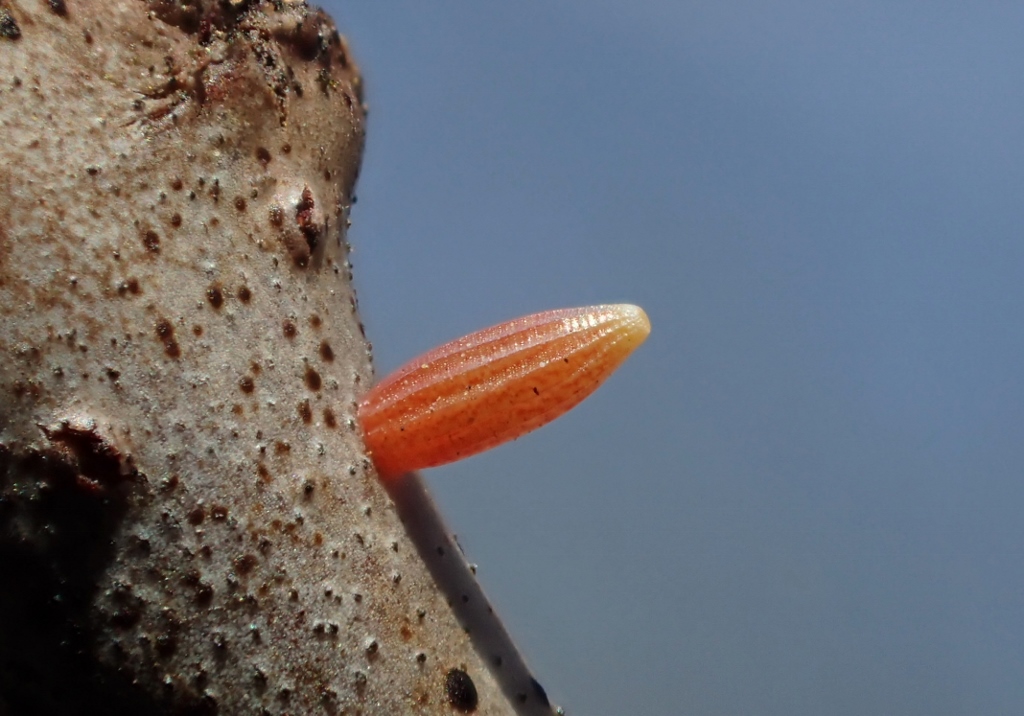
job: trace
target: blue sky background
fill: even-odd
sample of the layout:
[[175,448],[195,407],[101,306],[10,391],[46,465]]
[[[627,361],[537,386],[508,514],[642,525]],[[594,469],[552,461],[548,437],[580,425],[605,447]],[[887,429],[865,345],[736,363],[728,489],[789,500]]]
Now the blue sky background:
[[370,107],[369,139],[350,236],[361,307],[381,375],[436,344],[499,321],[546,308],[629,301],[646,307],[654,328],[648,343],[590,401],[548,428],[477,458],[429,472],[428,479],[482,580],[548,691],[573,716],[631,714],[1024,714],[1024,5],[1019,3],[586,1],[489,3],[397,1],[328,4],[364,70]]

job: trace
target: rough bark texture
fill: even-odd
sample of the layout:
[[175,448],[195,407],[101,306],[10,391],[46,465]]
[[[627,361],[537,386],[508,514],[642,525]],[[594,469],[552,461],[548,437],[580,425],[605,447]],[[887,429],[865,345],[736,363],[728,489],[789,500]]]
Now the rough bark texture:
[[552,713],[541,688],[529,677],[412,475],[385,491],[365,456],[354,419],[354,400],[372,378],[369,352],[358,320],[344,235],[363,142],[364,120],[359,74],[329,18],[302,2],[221,0],[0,0],[0,673],[0,714],[166,713],[373,714]]

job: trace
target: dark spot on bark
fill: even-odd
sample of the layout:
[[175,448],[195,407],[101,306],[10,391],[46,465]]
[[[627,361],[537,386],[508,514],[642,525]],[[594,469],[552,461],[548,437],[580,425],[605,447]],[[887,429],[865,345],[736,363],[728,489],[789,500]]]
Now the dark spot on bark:
[[146,250],[151,253],[158,253],[160,249],[160,237],[154,230],[147,230],[143,235],[143,243]]
[[128,280],[120,282],[117,287],[117,291],[119,295],[123,296],[127,294],[137,295],[141,292],[141,288],[137,278],[129,278]]
[[292,148],[290,144],[291,143],[285,143],[281,148],[282,153],[286,155],[291,153]]
[[259,477],[262,482],[266,483],[271,481],[271,475],[269,471],[263,463],[259,463],[257,466],[257,473]]
[[183,187],[183,180],[179,177],[177,177],[172,180],[171,184],[171,188],[175,191],[180,191]]
[[245,554],[235,559],[233,565],[236,572],[241,575],[248,575],[258,564],[258,560],[253,554]]
[[156,334],[163,344],[165,352],[169,357],[176,359],[180,357],[181,353],[180,347],[176,340],[173,325],[166,319],[160,318],[155,325]]
[[239,386],[243,393],[250,394],[253,392],[255,386],[252,377],[246,375],[242,377],[239,381]]
[[[14,382],[12,386],[14,395],[19,398],[25,397],[26,395],[34,400],[38,400],[42,394],[41,386],[36,381],[32,380],[25,382],[19,380]],[[89,374],[83,374],[83,379],[87,379]]]
[[200,45],[204,47],[208,46],[212,43],[214,28],[211,19],[208,17],[201,20],[197,31],[198,41]]
[[309,319],[310,326],[315,329],[319,329],[322,324],[322,319],[316,314],[312,314]]
[[293,264],[298,268],[305,268],[308,266],[311,256],[309,245],[302,233],[293,229],[289,230],[283,230],[280,237],[288,254],[292,259]]
[[133,593],[130,585],[119,582],[110,590],[109,596],[113,609],[110,615],[110,624],[117,629],[128,629],[137,624],[140,620],[145,607],[142,599]]
[[259,363],[253,360],[250,364],[250,368],[251,372],[255,375],[259,375],[262,369]]
[[246,199],[240,196],[236,196],[234,200],[234,205],[237,211],[242,212],[246,210],[247,206]]
[[225,520],[228,514],[228,507],[221,505],[212,505],[210,512],[211,518],[217,521],[221,521]]
[[249,303],[251,299],[251,292],[249,288],[245,286],[238,289],[237,296],[240,301],[245,304]]
[[322,380],[320,375],[316,370],[311,367],[307,366],[304,376],[305,383],[310,390],[315,391],[319,391],[322,385]]
[[282,327],[283,334],[286,338],[290,339],[294,338],[297,333],[297,328],[294,322],[288,319],[283,322]]
[[259,147],[256,151],[257,158],[262,164],[266,165],[270,163],[272,158],[271,153],[267,149],[263,147]]
[[16,40],[21,37],[21,31],[16,21],[6,8],[0,6],[0,36],[7,39]]
[[206,295],[209,302],[214,309],[219,309],[223,304],[224,299],[222,290],[219,285],[216,284],[207,289]]
[[196,585],[195,592],[195,601],[198,606],[206,608],[212,603],[214,592],[212,586],[204,582],[200,582]]
[[202,336],[203,332],[203,328],[200,324],[196,324],[192,326],[192,331],[195,336],[198,337]]
[[286,441],[275,441],[274,448],[275,454],[280,455],[289,453],[291,450],[291,445]]
[[170,222],[173,228],[178,228],[182,225],[182,216],[178,213],[174,213],[171,217]]
[[91,176],[95,176],[99,174],[101,170],[99,166],[91,165],[86,168],[86,172]]
[[155,650],[158,656],[165,658],[170,656],[176,651],[177,645],[177,641],[174,635],[168,633],[164,633],[157,636],[154,643]]
[[311,189],[307,186],[303,190],[300,200],[296,208],[296,219],[299,227],[306,239],[310,255],[315,250],[320,232],[314,221],[315,201]]
[[315,199],[312,191],[307,185],[303,190],[300,198],[295,207],[295,225],[287,225],[285,213],[278,204],[270,208],[270,223],[279,231],[279,238],[296,267],[303,268],[307,267],[320,239],[324,228],[317,224]]
[[112,382],[116,382],[119,378],[121,374],[115,369],[108,367],[105,371],[107,378]]
[[67,16],[67,9],[65,0],[48,0],[48,4],[51,10],[56,14],[63,17]]
[[202,505],[198,505],[190,511],[187,516],[187,520],[191,525],[196,526],[202,524],[205,519],[205,511]]
[[304,424],[309,424],[312,420],[312,411],[308,399],[299,403],[298,408],[298,412]]
[[468,674],[461,669],[452,669],[447,672],[445,680],[445,688],[449,704],[457,710],[467,713],[475,711],[478,706],[478,694],[474,682]]
[[325,340],[320,343],[319,352],[321,357],[325,362],[329,362],[333,361],[334,357],[333,350],[328,342]]
[[335,428],[337,423],[336,417],[332,409],[326,407],[323,411],[323,417],[325,425],[329,428]]
[[300,58],[306,61],[316,60],[328,47],[328,39],[324,33],[324,19],[321,12],[314,15],[310,13],[300,25],[277,34],[277,39],[293,48]]

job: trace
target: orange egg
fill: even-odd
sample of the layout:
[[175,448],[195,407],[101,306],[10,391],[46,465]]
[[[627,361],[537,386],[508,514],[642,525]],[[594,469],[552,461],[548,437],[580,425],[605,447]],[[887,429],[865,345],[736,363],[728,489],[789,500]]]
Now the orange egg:
[[406,364],[372,388],[359,403],[358,414],[368,452],[382,476],[396,476],[411,470],[440,465],[473,455],[525,434],[557,418],[587,397],[645,340],[651,330],[645,311],[633,305],[603,305],[543,312],[499,324],[445,344]]

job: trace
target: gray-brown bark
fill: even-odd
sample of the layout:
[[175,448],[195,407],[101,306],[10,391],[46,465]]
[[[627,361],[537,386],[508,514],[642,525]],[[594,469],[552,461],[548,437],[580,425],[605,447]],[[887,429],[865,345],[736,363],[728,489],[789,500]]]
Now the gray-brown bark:
[[[354,399],[371,379],[370,359],[356,310],[344,233],[363,143],[364,117],[358,72],[329,18],[301,2],[126,0],[1,0],[0,5],[0,597],[0,713],[305,713],[350,714],[551,713],[456,553],[423,561],[446,537],[414,475],[393,486],[395,500],[419,528],[407,530],[364,454],[354,419]],[[458,594],[478,612],[449,603]]]

